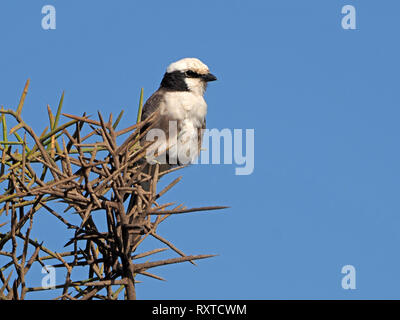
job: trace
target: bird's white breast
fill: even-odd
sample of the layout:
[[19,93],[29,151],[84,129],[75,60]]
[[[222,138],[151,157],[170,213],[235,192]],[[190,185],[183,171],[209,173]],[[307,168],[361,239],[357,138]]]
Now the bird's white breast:
[[175,120],[182,121],[184,120],[192,122],[193,126],[197,128],[200,128],[205,117],[207,112],[207,105],[202,95],[198,95],[191,92],[183,91],[185,92],[167,92],[165,96],[161,105],[161,115],[166,117],[170,120]]
[[[207,105],[202,95],[200,95],[190,92],[167,92],[165,95],[160,107],[161,114],[164,120],[165,127],[167,127],[167,122],[176,121],[177,129],[176,135],[168,135],[168,143],[163,147],[166,148],[169,144],[169,156],[179,159],[180,163],[185,163],[192,162],[197,156],[199,151],[198,149],[199,129],[202,128],[207,112]],[[172,148],[170,147],[176,144],[176,148]]]

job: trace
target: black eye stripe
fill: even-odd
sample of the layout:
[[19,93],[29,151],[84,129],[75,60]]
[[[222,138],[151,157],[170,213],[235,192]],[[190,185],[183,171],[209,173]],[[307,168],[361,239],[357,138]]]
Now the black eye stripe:
[[193,71],[189,70],[184,73],[186,77],[195,78],[200,78],[201,76],[201,75]]

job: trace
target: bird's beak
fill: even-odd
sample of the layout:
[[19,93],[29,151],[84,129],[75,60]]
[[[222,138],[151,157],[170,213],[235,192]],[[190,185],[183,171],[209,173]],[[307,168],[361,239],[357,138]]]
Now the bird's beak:
[[210,73],[203,75],[202,78],[204,81],[209,82],[217,80],[217,77]]

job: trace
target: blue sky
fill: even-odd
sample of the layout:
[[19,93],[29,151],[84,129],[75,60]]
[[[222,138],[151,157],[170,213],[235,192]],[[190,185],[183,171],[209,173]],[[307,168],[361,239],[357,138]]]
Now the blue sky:
[[[122,128],[135,122],[140,88],[144,88],[146,98],[157,88],[168,64],[183,57],[198,57],[206,63],[219,80],[210,84],[206,97],[209,107],[207,122],[208,128],[255,129],[255,170],[251,176],[235,176],[234,165],[198,165],[182,170],[183,180],[163,201],[184,201],[187,206],[226,205],[232,207],[223,212],[197,213],[171,218],[160,228],[160,234],[168,238],[187,254],[216,253],[217,257],[199,262],[197,268],[188,263],[153,270],[168,280],[164,282],[148,279],[137,285],[138,299],[400,299],[400,260],[398,252],[400,241],[400,168],[399,136],[400,98],[399,84],[400,62],[398,1],[320,0],[245,1],[241,0],[197,1],[104,1],[4,0],[0,5],[0,105],[16,107],[27,77],[32,81],[23,112],[34,128],[41,129],[47,125],[46,104],[56,108],[61,92],[65,90],[64,112],[72,114],[125,111]],[[62,231],[55,226],[49,230],[48,224],[56,222],[44,213],[42,222],[34,229],[38,236],[54,242]],[[57,30],[41,29],[41,7],[47,4],[56,6]],[[357,30],[343,30],[341,8],[349,4],[355,6],[357,14]],[[349,263],[356,268],[357,290],[343,290],[341,268]],[[40,268],[31,275],[40,283]]]

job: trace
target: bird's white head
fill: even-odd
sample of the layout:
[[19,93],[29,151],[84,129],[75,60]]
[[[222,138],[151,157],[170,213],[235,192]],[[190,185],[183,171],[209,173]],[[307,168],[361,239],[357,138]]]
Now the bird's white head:
[[190,70],[199,74],[205,74],[209,73],[209,69],[208,66],[203,63],[203,62],[196,58],[184,58],[182,59],[177,61],[170,64],[167,69],[167,73],[171,73],[175,71],[185,72]]
[[210,73],[208,66],[196,58],[185,58],[170,64],[167,69],[162,82],[161,87],[171,90],[180,91],[188,91],[192,92],[196,94],[203,95],[206,89],[208,82],[218,80],[214,75]]

